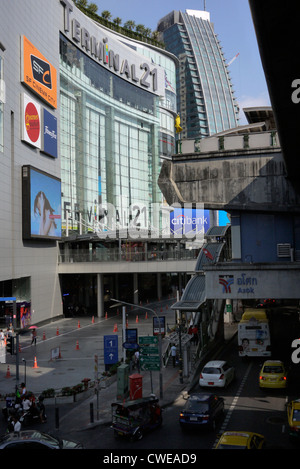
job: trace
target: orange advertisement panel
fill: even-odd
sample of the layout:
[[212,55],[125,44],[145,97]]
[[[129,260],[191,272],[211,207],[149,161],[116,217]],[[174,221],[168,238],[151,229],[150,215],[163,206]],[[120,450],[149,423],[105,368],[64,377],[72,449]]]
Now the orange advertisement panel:
[[57,108],[57,71],[51,64],[25,36],[22,36],[22,58],[23,64],[21,81],[40,97],[42,99],[54,108]]

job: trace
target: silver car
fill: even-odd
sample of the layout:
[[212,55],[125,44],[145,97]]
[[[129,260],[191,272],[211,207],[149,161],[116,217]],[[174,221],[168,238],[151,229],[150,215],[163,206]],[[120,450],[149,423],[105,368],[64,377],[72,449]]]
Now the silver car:
[[83,446],[78,442],[59,439],[51,435],[34,430],[26,430],[15,433],[13,432],[3,435],[0,439],[0,449],[28,449],[32,450],[47,449],[83,449]]
[[233,381],[235,377],[235,370],[228,362],[219,360],[214,360],[216,361],[211,361],[207,363],[201,371],[199,381],[199,385],[205,387],[226,387],[229,383]]

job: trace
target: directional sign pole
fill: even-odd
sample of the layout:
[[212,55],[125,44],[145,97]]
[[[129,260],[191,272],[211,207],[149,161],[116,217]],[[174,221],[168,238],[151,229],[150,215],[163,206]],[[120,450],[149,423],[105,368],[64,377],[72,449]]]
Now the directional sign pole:
[[[159,349],[160,369],[159,379],[160,385],[160,398],[163,398],[163,387],[162,366],[162,336],[161,323],[160,319],[155,311],[150,308],[146,308],[141,306],[138,306],[139,309],[143,309],[151,312],[155,315],[158,320],[159,328]],[[112,301],[126,305],[130,306],[134,306],[136,307],[137,305],[130,303],[125,302],[117,299],[111,298],[111,302]],[[123,329],[124,327],[124,318],[125,314],[123,309]]]

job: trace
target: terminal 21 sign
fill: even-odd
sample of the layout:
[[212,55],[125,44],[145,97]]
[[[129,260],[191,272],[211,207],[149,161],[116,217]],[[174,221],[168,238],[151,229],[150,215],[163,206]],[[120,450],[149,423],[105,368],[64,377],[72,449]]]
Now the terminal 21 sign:
[[143,57],[132,50],[114,37],[114,35],[108,31],[101,28],[101,25],[96,25],[76,8],[76,18],[73,9],[73,4],[67,0],[60,0],[64,10],[64,34],[94,60],[103,66],[108,67],[110,71],[131,82],[131,83],[157,95],[161,96],[165,96],[165,80],[164,69],[161,67],[156,67],[149,63],[143,60]]

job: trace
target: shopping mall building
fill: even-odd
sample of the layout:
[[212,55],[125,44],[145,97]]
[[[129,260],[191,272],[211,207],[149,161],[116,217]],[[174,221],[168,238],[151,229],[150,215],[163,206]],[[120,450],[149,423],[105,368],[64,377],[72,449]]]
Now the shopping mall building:
[[[137,285],[139,275],[145,292],[160,270],[150,262],[143,262],[144,267],[134,268],[134,256],[142,256],[144,260],[158,256],[161,249],[166,252],[167,237],[160,244],[155,241],[156,234],[161,232],[163,220],[162,211],[163,198],[157,183],[162,155],[166,157],[174,152],[174,118],[176,114],[176,57],[160,47],[128,38],[97,23],[83,13],[69,0],[23,0],[2,1],[0,23],[0,157],[1,227],[0,313],[2,320],[11,315],[11,303],[8,298],[16,298],[18,320],[21,327],[58,317],[64,313],[64,303],[69,307],[96,308],[94,314],[102,315],[105,290],[116,292],[116,285],[127,289]],[[180,259],[181,246],[179,241],[169,249],[177,254],[167,267],[160,267],[163,274],[193,271],[195,260],[193,250],[189,251],[190,259]],[[133,236],[129,243],[125,233],[134,219],[139,229],[146,228],[143,236],[147,239],[149,226],[153,227],[151,242],[141,242]],[[164,279],[154,294],[161,292]],[[138,296],[129,299],[137,301]]]

